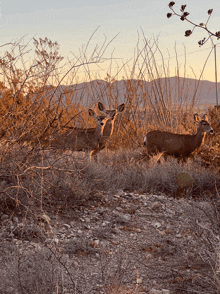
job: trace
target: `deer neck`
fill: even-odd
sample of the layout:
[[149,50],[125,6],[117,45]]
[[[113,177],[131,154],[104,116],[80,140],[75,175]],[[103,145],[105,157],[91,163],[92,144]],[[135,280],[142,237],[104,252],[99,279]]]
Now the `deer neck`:
[[98,124],[95,129],[95,134],[94,132],[95,137],[102,136],[103,134],[103,132],[105,125],[102,126]]
[[115,119],[111,119],[107,120],[107,121],[104,127],[103,133],[103,137],[107,138],[111,136],[113,132],[114,127],[114,123]]
[[206,133],[200,132],[202,131],[197,130],[197,134],[195,136],[195,144],[196,148],[200,147],[203,143],[205,138]]

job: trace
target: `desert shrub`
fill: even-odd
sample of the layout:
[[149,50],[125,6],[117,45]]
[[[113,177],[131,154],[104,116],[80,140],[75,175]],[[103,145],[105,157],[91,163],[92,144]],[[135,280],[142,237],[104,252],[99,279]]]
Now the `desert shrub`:
[[[12,246],[11,243],[1,242],[1,249],[5,249],[5,250],[1,250],[0,261],[1,259],[0,271],[0,275],[1,283],[0,290],[3,293],[22,293],[26,292],[33,293],[54,293],[57,285],[59,285],[61,272],[55,270],[57,265],[55,259],[47,249],[30,252],[25,254],[19,253],[15,245],[13,250],[9,255],[9,250]],[[3,251],[5,251],[7,250],[7,254]]]

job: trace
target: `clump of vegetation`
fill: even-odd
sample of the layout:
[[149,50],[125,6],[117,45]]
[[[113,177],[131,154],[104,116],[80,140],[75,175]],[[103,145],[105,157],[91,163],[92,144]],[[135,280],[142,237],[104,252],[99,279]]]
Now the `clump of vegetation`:
[[102,194],[108,191],[114,193],[121,189],[128,192],[145,193],[163,193],[169,196],[175,197],[179,187],[180,186],[176,180],[177,175],[182,172],[189,173],[193,180],[193,184],[186,196],[203,200],[205,191],[211,194],[214,200],[216,193],[216,189],[220,188],[218,184],[219,176],[217,172],[210,170],[207,174],[207,169],[201,166],[201,162],[194,162],[190,158],[186,163],[181,165],[173,158],[169,158],[159,164],[154,162],[150,163],[145,162],[140,156],[140,153],[127,150],[113,151],[109,152],[103,151],[99,154],[99,164],[89,160],[88,156],[82,156],[69,152],[61,154],[56,154],[52,152],[48,152],[44,154],[35,153],[35,157],[29,159],[24,165],[20,163],[26,159],[26,153],[22,147],[21,149],[17,149],[10,153],[11,159],[20,157],[18,163],[14,160],[2,162],[1,167],[4,175],[1,179],[2,192],[1,197],[1,209],[6,213],[21,209],[23,213],[38,214],[40,209],[57,212],[72,209],[81,205],[92,205],[96,202],[102,201]]

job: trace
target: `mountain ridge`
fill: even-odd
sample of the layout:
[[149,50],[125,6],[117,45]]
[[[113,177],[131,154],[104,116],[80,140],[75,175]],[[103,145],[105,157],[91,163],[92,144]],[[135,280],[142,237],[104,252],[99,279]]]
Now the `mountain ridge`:
[[[67,86],[63,85],[59,86],[61,91],[71,93],[70,96],[74,103],[81,103],[86,107],[90,107],[99,100],[108,105],[111,97],[115,104],[123,103],[127,99],[132,99],[134,96],[142,101],[144,95],[152,95],[153,92],[156,91],[153,95],[158,95],[167,99],[171,97],[172,101],[176,101],[179,99],[189,99],[189,103],[194,96],[197,105],[216,105],[216,92],[215,83],[207,80],[200,80],[189,78],[173,77],[156,79],[151,81],[139,80],[135,79],[117,80],[110,83],[104,80],[99,79],[88,82],[84,82]],[[218,87],[220,87],[220,83],[218,83]]]

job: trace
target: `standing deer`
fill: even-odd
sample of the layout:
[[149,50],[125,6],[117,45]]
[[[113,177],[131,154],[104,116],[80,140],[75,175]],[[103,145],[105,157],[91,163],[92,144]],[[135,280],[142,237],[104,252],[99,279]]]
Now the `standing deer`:
[[90,128],[86,129],[82,128],[74,128],[69,131],[66,132],[58,135],[53,139],[50,146],[59,149],[70,149],[74,151],[90,151],[95,149],[99,147],[99,143],[103,135],[103,131],[105,126],[108,119],[110,119],[115,116],[116,112],[117,111],[113,111],[112,113],[107,114],[104,116],[99,116],[91,109],[88,110],[90,116],[91,116],[95,119],[96,127],[94,128]]
[[177,134],[169,132],[157,130],[151,131],[145,136],[144,141],[144,145],[147,147],[148,153],[151,156],[159,153],[159,152],[163,153],[177,157],[181,157],[185,161],[186,157],[189,157],[193,153],[198,152],[200,148],[204,141],[206,133],[212,133],[214,132],[208,121],[208,117],[209,116],[205,115],[202,120],[199,115],[194,115],[194,119],[198,122],[197,133],[192,135],[188,134]]
[[107,110],[103,104],[104,103],[98,102],[98,107],[101,112],[103,112],[106,116],[110,117],[107,121],[104,127],[103,134],[98,146],[91,151],[90,156],[92,156],[95,158],[97,158],[97,153],[103,149],[105,148],[107,141],[111,136],[113,132],[114,128],[114,123],[118,113],[123,112],[125,108],[125,104],[124,103],[120,105],[115,109],[113,110]]

